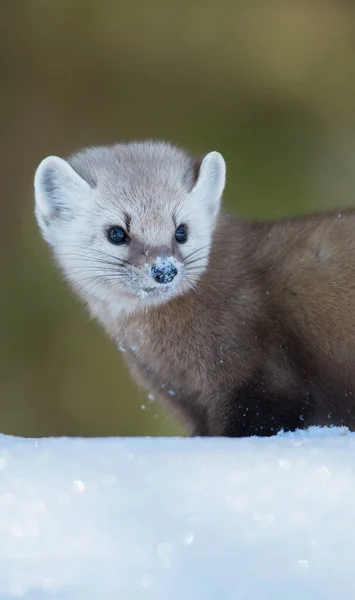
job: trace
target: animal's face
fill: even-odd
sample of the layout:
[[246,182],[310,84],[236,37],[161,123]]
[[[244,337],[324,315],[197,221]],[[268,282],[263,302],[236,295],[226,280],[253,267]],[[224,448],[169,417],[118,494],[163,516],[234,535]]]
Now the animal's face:
[[225,166],[222,156],[214,151],[196,164],[183,153],[165,144],[142,143],[116,146],[111,148],[94,148],[75,155],[68,162],[56,157],[47,157],[38,167],[35,179],[36,216],[44,237],[52,247],[55,255],[66,276],[80,295],[88,300],[92,297],[109,299],[119,305],[121,297],[132,301],[132,305],[165,302],[174,295],[183,294],[195,286],[206,269],[225,179]]

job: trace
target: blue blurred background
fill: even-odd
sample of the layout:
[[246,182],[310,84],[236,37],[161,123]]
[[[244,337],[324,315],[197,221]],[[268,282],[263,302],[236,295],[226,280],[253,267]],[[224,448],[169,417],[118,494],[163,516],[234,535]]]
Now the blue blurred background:
[[53,264],[47,247],[40,237],[33,216],[33,174],[40,160],[50,153],[65,156],[83,146],[157,137],[180,144],[195,154],[216,150],[222,152],[228,164],[225,205],[240,216],[271,218],[355,204],[355,3],[343,0],[226,0],[218,3],[207,0],[133,0],[129,2],[100,0],[13,0],[0,5],[0,224],[0,431],[25,436],[74,435],[167,435],[179,433],[179,426],[133,384],[118,352],[73,296]]

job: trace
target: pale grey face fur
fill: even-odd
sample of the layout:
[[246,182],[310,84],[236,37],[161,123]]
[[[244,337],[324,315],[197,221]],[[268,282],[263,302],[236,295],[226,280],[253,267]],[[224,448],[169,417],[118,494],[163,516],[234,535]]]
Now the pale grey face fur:
[[[225,182],[225,162],[219,153],[211,152],[196,166],[187,154],[167,144],[158,142],[140,142],[106,147],[88,148],[65,160],[53,156],[43,159],[36,172],[35,181],[36,217],[45,239],[50,244],[57,259],[66,276],[80,295],[88,301],[104,299],[114,312],[132,311],[139,307],[168,301],[173,295],[182,294],[195,286],[207,267],[212,236],[215,226]],[[129,242],[116,246],[110,242],[107,233],[112,226],[122,227],[127,233]],[[180,224],[187,228],[188,235],[186,243],[180,244],[175,241],[175,231]],[[158,282],[153,276],[157,269],[164,274]]]

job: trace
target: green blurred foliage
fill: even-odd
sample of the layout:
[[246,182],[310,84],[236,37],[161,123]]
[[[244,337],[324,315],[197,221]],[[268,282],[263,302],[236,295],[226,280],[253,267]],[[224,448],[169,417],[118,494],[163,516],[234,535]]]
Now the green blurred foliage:
[[177,424],[135,387],[118,352],[75,299],[57,271],[33,218],[33,173],[39,161],[49,153],[64,156],[86,145],[150,138],[168,139],[198,154],[214,149],[223,152],[229,166],[225,205],[241,216],[268,218],[354,204],[355,155],[355,5],[346,0],[226,0],[222,2],[187,0],[133,0],[129,2],[101,0],[3,0],[0,7],[0,141],[1,221],[0,252],[1,281],[0,306],[0,397],[1,431],[18,435],[169,435],[181,432]]

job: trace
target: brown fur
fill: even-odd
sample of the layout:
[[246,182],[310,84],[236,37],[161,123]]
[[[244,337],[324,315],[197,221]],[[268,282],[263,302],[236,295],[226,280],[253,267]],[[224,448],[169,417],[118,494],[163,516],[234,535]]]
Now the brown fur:
[[195,291],[172,299],[169,303],[135,313],[120,321],[102,320],[109,335],[118,340],[125,350],[123,355],[136,379],[156,397],[169,403],[183,418],[192,434],[218,436],[271,435],[282,429],[287,431],[314,425],[345,425],[355,430],[355,211],[284,220],[272,223],[242,222],[222,213],[215,232],[209,265]]

